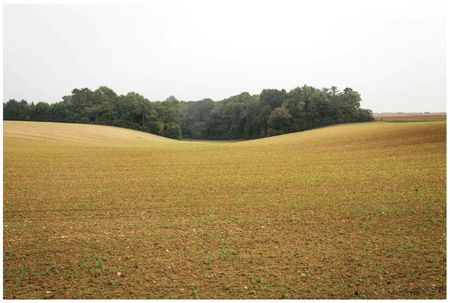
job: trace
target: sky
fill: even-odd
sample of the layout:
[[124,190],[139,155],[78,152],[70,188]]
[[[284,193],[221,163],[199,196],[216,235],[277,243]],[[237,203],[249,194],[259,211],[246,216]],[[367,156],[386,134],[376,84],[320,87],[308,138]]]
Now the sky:
[[446,112],[446,1],[366,1],[340,0],[290,1],[286,0],[270,1],[199,0],[181,1],[161,1],[40,4],[5,4],[3,8],[3,101],[15,98],[30,101],[58,102],[75,88],[108,86],[121,95],[134,90],[150,100],[163,100],[172,95],[180,100],[221,99],[246,91],[258,95],[262,89],[273,88],[289,90],[307,84],[318,88],[336,86],[342,90],[348,86],[361,93],[362,98],[361,107],[371,109],[375,112]]

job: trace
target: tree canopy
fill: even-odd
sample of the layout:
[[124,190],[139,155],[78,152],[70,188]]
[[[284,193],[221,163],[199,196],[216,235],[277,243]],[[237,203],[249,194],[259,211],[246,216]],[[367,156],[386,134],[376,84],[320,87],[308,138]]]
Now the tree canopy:
[[252,95],[247,92],[219,101],[208,99],[197,101],[180,101],[172,96],[163,101],[152,102],[134,91],[124,95],[118,95],[110,88],[102,86],[92,92],[89,88],[74,89],[69,96],[62,97],[62,101],[50,104],[42,102],[36,104],[12,99],[3,104],[4,120],[18,120],[86,123],[119,126],[143,131],[172,138],[215,139],[249,139],[295,132],[333,124],[372,121],[372,114],[370,110],[360,108],[361,95],[349,87],[340,92],[336,87],[318,89],[307,85],[290,90],[265,89],[258,95]]

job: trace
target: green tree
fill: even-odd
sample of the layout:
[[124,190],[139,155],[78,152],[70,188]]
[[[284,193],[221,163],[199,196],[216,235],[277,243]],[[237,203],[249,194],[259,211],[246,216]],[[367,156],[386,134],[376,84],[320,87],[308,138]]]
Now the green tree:
[[125,95],[118,95],[110,88],[102,86],[93,91],[87,88],[75,89],[60,102],[49,104],[42,102],[29,104],[25,100],[17,101],[13,99],[3,104],[4,120],[26,120],[89,123],[120,126],[144,131],[173,138],[222,139],[245,139],[256,138],[295,131],[300,131],[331,124],[374,120],[371,111],[360,108],[361,95],[348,87],[341,92],[335,87],[319,89],[305,85],[293,89],[287,93],[283,90],[269,89],[262,90],[261,95],[252,95],[246,92],[216,102],[210,99],[193,102],[178,101],[173,95],[163,101],[152,102],[133,91]]
[[260,99],[262,103],[267,105],[272,109],[274,109],[281,106],[285,100],[287,96],[287,94],[285,90],[284,89],[280,90],[274,89],[263,89],[260,95]]
[[44,102],[40,102],[35,105],[31,114],[31,120],[38,121],[49,121],[50,117],[50,105]]
[[3,111],[4,119],[7,120],[29,120],[30,118],[30,112],[28,103],[24,100],[22,100],[19,102],[14,99],[10,99],[7,103],[3,105]]
[[269,126],[268,135],[276,135],[286,133],[292,131],[292,117],[289,112],[285,107],[278,107],[273,110],[269,116],[268,125]]

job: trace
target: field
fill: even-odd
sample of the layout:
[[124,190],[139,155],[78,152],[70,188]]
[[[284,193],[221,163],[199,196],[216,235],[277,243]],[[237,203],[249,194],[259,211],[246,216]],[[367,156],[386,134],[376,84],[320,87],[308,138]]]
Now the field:
[[177,141],[130,130],[104,126],[14,121],[4,123],[4,226],[4,298],[446,298],[446,121],[390,123],[378,122],[342,125],[256,140],[235,142]]
[[376,121],[395,122],[415,122],[438,121],[446,121],[446,113],[401,113],[399,114],[375,114],[374,117]]

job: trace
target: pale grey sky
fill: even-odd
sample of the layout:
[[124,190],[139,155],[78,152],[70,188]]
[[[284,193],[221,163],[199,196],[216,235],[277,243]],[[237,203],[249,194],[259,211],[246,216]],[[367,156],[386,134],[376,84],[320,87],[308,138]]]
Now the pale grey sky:
[[124,3],[78,4],[4,4],[4,102],[11,98],[52,102],[59,101],[74,88],[88,87],[92,89],[105,84],[120,94],[135,91],[152,100],[161,100],[171,95],[183,100],[197,100],[207,97],[217,100],[246,91],[255,94],[266,88],[290,89],[306,84],[320,88],[335,85],[342,89],[350,87],[360,92],[363,98],[362,107],[377,111],[446,111],[446,67],[445,18],[446,6],[444,1],[324,1],[236,1],[228,0],[206,1],[167,1]]

